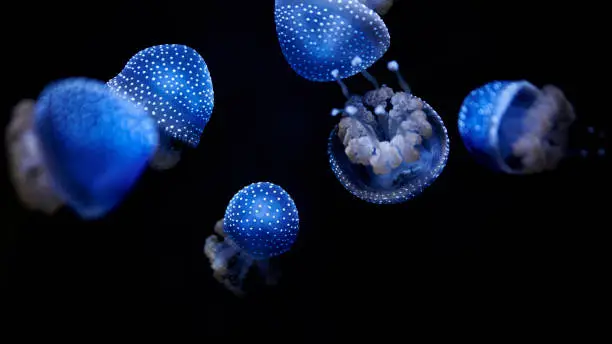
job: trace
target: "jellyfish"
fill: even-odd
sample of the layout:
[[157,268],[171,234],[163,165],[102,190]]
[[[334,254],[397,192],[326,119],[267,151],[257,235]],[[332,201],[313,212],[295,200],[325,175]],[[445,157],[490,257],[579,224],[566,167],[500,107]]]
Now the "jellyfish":
[[524,81],[494,81],[472,91],[465,99],[460,110],[458,124],[460,134],[467,149],[477,161],[493,170],[511,174],[531,174],[555,169],[567,151],[569,129],[576,117],[573,107],[559,88],[549,85],[539,89],[529,82]]
[[381,16],[386,14],[390,10],[394,3],[395,2],[400,1],[398,0],[359,0],[363,3],[369,8],[374,10]]
[[[386,25],[377,13],[358,0],[308,0],[304,1],[290,0],[275,0],[275,18],[278,38],[283,54],[290,65],[297,74],[309,80],[321,82],[333,81],[337,78],[329,74],[333,69],[338,71],[337,77],[343,79],[361,72],[380,59],[387,50],[390,44],[390,38]],[[349,62],[355,56],[361,56],[363,63],[357,67]]]
[[37,101],[23,100],[15,107],[6,134],[11,179],[19,198],[27,208],[52,214],[63,205],[69,206],[83,219],[95,219],[103,216],[116,206],[130,190],[146,167],[155,150],[159,139],[154,122],[144,111],[110,92],[103,82],[85,78],[69,78],[52,83],[43,90]]
[[[363,95],[350,95],[346,86],[342,81],[337,79],[347,100],[344,109],[332,109],[332,116],[342,115],[339,124],[333,129],[328,141],[328,152],[332,171],[344,187],[355,196],[368,202],[379,204],[392,204],[405,202],[417,196],[440,175],[446,164],[449,152],[449,140],[447,131],[441,118],[429,104],[412,94],[408,85],[399,72],[399,64],[395,61],[390,61],[387,68],[396,74],[401,90],[397,92],[385,85],[380,86],[375,78],[369,74],[365,74],[375,87]],[[363,62],[357,57],[351,62],[357,65]]]
[[186,147],[194,148],[198,145],[203,131],[211,116],[214,105],[214,95],[211,77],[204,59],[193,49],[184,45],[167,44],[150,47],[140,51],[129,60],[121,72],[107,83],[113,92],[141,107],[155,119],[159,129],[160,143],[154,159],[152,161],[152,167],[159,170],[165,170],[174,167],[180,159],[181,151]]
[[216,279],[232,292],[240,296],[244,295],[243,282],[252,265],[256,267],[265,279],[266,284],[271,285],[275,284],[278,278],[276,270],[271,268],[270,259],[278,256],[290,250],[297,237],[299,229],[299,217],[295,203],[287,192],[277,185],[266,182],[258,182],[245,187],[233,196],[226,210],[224,218],[215,224],[215,233],[207,238],[203,251],[210,261]]

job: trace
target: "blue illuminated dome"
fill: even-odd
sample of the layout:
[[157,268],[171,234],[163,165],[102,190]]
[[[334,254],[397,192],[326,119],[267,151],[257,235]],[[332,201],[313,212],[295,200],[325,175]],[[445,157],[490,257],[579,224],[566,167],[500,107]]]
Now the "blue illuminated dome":
[[[386,25],[376,12],[357,0],[275,0],[275,15],[278,38],[283,54],[290,65],[300,76],[313,81],[334,81],[335,77],[330,73],[334,70],[338,71],[337,77],[341,79],[357,74],[366,69],[383,56],[390,44],[390,38]],[[363,61],[359,66],[351,63],[356,56]]]
[[193,49],[183,45],[170,44],[150,47],[139,52],[129,60],[122,72],[108,82],[108,86],[116,93],[138,105],[154,117],[160,129],[161,133],[193,147],[198,145],[202,133],[211,116],[214,105],[214,98],[213,87],[209,71],[203,58]]
[[158,134],[154,122],[147,113],[130,103],[111,93],[103,82],[82,78],[71,78],[54,83],[45,88],[38,99],[35,109],[35,129],[40,142],[44,160],[56,190],[71,207],[84,218],[94,218],[102,216],[120,202],[136,181],[146,166],[158,143]]
[[274,184],[265,182],[259,182],[247,186],[234,195],[226,210],[223,228],[228,237],[242,250],[257,259],[265,259],[282,254],[288,251],[296,240],[299,229],[299,218],[297,209],[294,202],[288,193],[280,187]]
[[478,162],[494,170],[515,174],[537,173],[546,170],[554,169],[563,157],[567,146],[568,131],[575,118],[573,107],[567,100],[562,91],[553,86],[546,86],[541,90],[527,81],[494,81],[472,91],[465,99],[460,110],[458,124],[460,134],[466,147]]

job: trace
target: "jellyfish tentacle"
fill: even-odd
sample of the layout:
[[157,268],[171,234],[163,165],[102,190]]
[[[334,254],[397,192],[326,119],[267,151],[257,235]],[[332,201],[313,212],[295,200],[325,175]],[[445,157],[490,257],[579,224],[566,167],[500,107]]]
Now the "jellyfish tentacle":
[[[375,89],[379,89],[380,87],[378,82],[375,77],[370,74],[365,68],[361,72],[362,75],[373,85]],[[358,67],[362,65],[363,61],[360,56],[356,56],[351,60],[351,65],[354,67]]]
[[390,61],[387,66],[387,67],[389,71],[394,72],[398,80],[398,83],[403,91],[410,94],[411,93],[411,89],[399,71],[399,63],[396,61]]
[[344,82],[343,82],[339,76],[339,71],[336,69],[335,69],[331,71],[331,75],[332,75],[339,86],[341,87],[342,93],[345,97],[345,98],[350,99],[350,94],[348,88]]

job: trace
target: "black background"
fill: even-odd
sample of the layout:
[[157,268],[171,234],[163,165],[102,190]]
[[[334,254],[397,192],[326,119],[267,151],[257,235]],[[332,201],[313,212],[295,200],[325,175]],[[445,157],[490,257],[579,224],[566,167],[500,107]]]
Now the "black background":
[[[196,49],[208,63],[215,89],[215,110],[197,149],[186,153],[176,169],[162,173],[147,171],[128,198],[103,220],[85,224],[66,208],[52,218],[22,210],[2,167],[2,310],[6,312],[4,337],[11,328],[19,338],[76,339],[82,342],[104,339],[193,341],[214,337],[320,342],[369,332],[399,334],[401,340],[443,334],[457,337],[494,331],[491,339],[530,333],[546,336],[590,333],[600,323],[587,308],[604,306],[599,294],[609,270],[600,265],[607,251],[602,236],[610,227],[605,212],[609,210],[606,162],[601,159],[568,159],[556,172],[523,178],[495,174],[472,162],[458,136],[456,121],[460,104],[470,90],[492,80],[528,80],[540,87],[549,82],[562,88],[577,110],[581,124],[605,129],[609,108],[604,87],[598,87],[604,79],[605,11],[579,3],[523,1],[400,1],[385,18],[393,40],[385,57],[370,70],[380,81],[396,86],[394,76],[385,70],[385,62],[396,58],[414,92],[435,108],[445,121],[452,143],[448,165],[438,180],[421,196],[402,205],[375,206],[356,199],[343,189],[330,170],[326,154],[327,138],[337,120],[329,117],[330,108],[343,106],[343,95],[334,83],[314,83],[298,77],[285,62],[276,38],[272,1],[174,1],[82,2],[75,4],[18,2],[13,9],[3,8],[3,126],[7,123],[11,107],[23,98],[34,98],[49,81],[72,76],[86,76],[106,81],[118,73],[133,54],[153,44],[181,43]],[[291,193],[300,212],[301,231],[294,249],[280,259],[284,274],[279,287],[255,291],[240,300],[216,283],[201,248],[235,191],[255,181],[272,181]],[[360,76],[346,81],[353,92],[365,92],[369,86]],[[573,144],[596,146],[604,143],[585,141],[579,133]]]

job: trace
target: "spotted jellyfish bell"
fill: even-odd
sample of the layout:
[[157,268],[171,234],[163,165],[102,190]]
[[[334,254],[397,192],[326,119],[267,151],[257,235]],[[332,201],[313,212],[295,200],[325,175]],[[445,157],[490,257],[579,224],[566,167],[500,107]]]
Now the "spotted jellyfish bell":
[[369,8],[374,10],[381,16],[386,14],[390,10],[394,3],[395,2],[400,1],[398,0],[359,0],[363,3]]
[[549,85],[539,89],[527,81],[494,81],[472,91],[465,99],[460,110],[458,123],[460,135],[466,147],[477,161],[494,170],[512,174],[532,174],[555,169],[567,152],[569,131],[576,117],[573,107],[559,88]]
[[233,196],[226,210],[225,217],[216,224],[215,229],[216,234],[208,237],[203,251],[210,261],[216,279],[237,295],[243,295],[243,281],[251,266],[255,264],[265,278],[267,284],[276,284],[275,271],[269,267],[269,259],[280,255],[290,250],[297,237],[299,229],[299,217],[295,203],[287,192],[277,185],[266,182],[260,182],[246,186]]
[[160,145],[151,166],[159,170],[171,169],[179,162],[182,147],[196,147],[213,111],[214,103],[214,95],[211,77],[204,59],[193,49],[184,45],[168,44],[150,47],[140,51],[130,59],[122,71],[107,84],[115,93],[144,108],[156,121],[160,131]]
[[[355,196],[368,202],[379,204],[392,204],[405,202],[417,196],[439,176],[447,163],[449,151],[449,140],[447,131],[441,118],[429,104],[412,94],[409,87],[399,72],[399,65],[395,60],[388,64],[388,69],[396,73],[402,91],[397,92],[385,85],[380,86],[374,77],[366,73],[364,74],[372,83],[375,88],[364,95],[350,95],[346,86],[342,81],[337,79],[347,99],[344,109],[333,109],[332,116],[342,115],[340,122],[330,135],[328,146],[328,152],[332,170],[343,186]],[[361,63],[360,58],[355,58],[353,64]]]
[[[309,80],[322,82],[333,81],[338,77],[342,79],[352,76],[366,69],[382,57],[389,47],[390,43],[390,37],[386,25],[377,13],[358,0],[275,0],[275,18],[278,38],[283,53],[287,61],[297,74]],[[356,56],[360,56],[364,62],[360,66],[351,65],[350,60]],[[333,70],[338,70],[338,74],[335,78],[329,73]]]
[[158,143],[158,135],[154,122],[145,112],[110,92],[103,82],[84,78],[71,78],[55,82],[46,87],[36,101],[24,100],[15,107],[11,121],[7,129],[7,143],[11,178],[20,199],[27,208],[51,214],[64,204],[69,206],[85,219],[94,219],[103,216],[120,202],[135,183],[151,158]]

